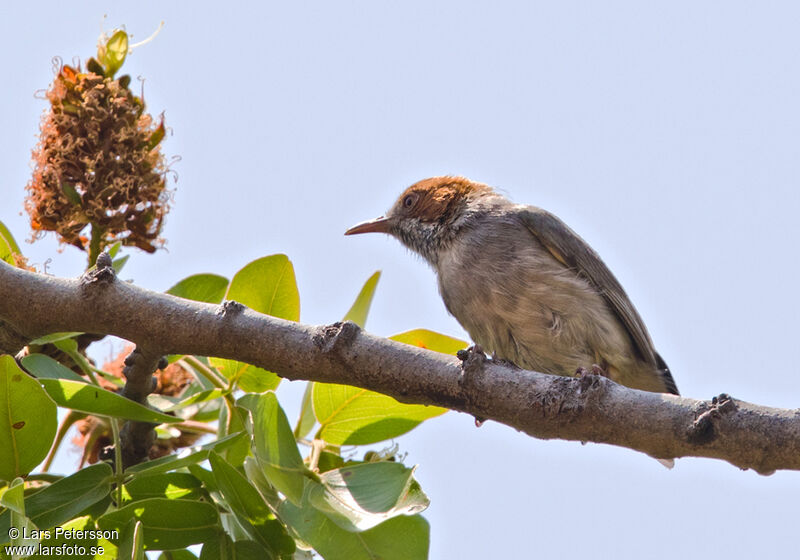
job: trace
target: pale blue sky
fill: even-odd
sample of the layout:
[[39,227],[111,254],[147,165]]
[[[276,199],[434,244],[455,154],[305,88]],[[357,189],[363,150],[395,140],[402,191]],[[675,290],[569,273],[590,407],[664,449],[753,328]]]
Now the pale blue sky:
[[[19,214],[43,101],[33,96],[52,80],[51,56],[87,58],[93,51],[104,13],[106,29],[122,24],[140,41],[166,21],[159,38],[131,54],[125,71],[145,78],[145,99],[154,115],[164,110],[171,133],[164,145],[167,154],[180,156],[175,204],[164,230],[169,249],[152,256],[135,252],[122,276],[159,291],[191,273],[209,271],[229,275],[256,257],[283,251],[295,262],[304,321],[317,324],[339,319],[364,281],[376,268],[384,271],[367,328],[383,336],[421,326],[466,337],[441,304],[432,271],[393,240],[379,236],[343,237],[346,227],[382,213],[406,185],[433,174],[461,174],[499,187],[516,201],[538,205],[557,213],[594,246],[618,276],[641,313],[684,395],[706,399],[722,391],[756,403],[785,407],[800,406],[800,378],[796,357],[800,303],[796,244],[800,234],[800,5],[793,2],[429,2],[308,2],[210,3],[206,2],[4,2],[0,7],[0,36],[5,70],[0,99],[1,219],[22,239],[28,224]],[[432,558],[668,558],[723,553],[730,558],[795,554],[799,472],[762,477],[718,461],[682,458],[671,472],[640,453],[606,446],[535,440],[490,422],[476,430],[470,417],[451,412],[398,440],[431,500]],[[35,264],[52,258],[47,271],[75,277],[85,262],[71,247],[58,255],[53,238],[23,247]],[[281,394],[290,417],[295,415],[298,390],[286,387]]]

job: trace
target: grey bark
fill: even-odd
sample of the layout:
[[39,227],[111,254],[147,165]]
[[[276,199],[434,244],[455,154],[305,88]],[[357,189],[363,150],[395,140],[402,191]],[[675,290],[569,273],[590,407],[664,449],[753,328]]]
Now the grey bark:
[[269,317],[230,301],[220,305],[200,303],[142,289],[114,278],[91,282],[53,277],[22,270],[0,262],[0,332],[4,352],[15,353],[20,340],[29,340],[53,332],[78,331],[116,335],[147,349],[148,355],[189,354],[235,359],[276,372],[284,378],[353,385],[392,396],[401,402],[441,406],[473,415],[480,420],[494,420],[538,438],[588,441],[622,446],[665,459],[690,456],[723,459],[743,469],[751,468],[765,475],[779,469],[800,470],[800,417],[798,411],[758,406],[722,395],[709,401],[633,390],[592,374],[571,378],[546,375],[487,360],[476,351],[462,356],[466,361],[370,335],[351,323],[315,326]]

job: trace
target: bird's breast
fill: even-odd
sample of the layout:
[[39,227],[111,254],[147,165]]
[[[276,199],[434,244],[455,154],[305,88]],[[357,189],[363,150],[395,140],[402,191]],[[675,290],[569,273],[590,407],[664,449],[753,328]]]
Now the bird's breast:
[[447,309],[484,349],[525,368],[551,373],[566,375],[574,373],[576,367],[597,363],[600,350],[605,354],[630,353],[630,343],[604,299],[586,280],[559,262],[522,226],[501,222],[462,232],[447,249],[440,252],[436,266],[440,291]]

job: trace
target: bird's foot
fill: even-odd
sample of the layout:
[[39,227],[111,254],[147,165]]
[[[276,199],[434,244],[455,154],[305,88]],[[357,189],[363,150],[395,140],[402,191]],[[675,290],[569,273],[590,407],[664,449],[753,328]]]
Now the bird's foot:
[[608,375],[605,369],[601,366],[597,364],[593,364],[591,367],[591,373],[595,375],[603,376],[604,377],[608,377]]
[[462,361],[462,371],[459,380],[459,385],[466,388],[474,386],[476,379],[484,374],[487,358],[481,346],[477,344],[473,346],[462,350],[457,351],[457,358]]
[[589,370],[583,367],[577,368],[575,376],[579,378],[580,391],[584,392],[593,387],[597,387],[601,386],[600,377],[608,378],[608,375],[602,367],[594,363]]
[[[476,387],[476,377],[484,374],[487,358],[481,346],[477,344],[466,349],[459,350],[457,353],[457,358],[462,361],[462,371],[458,383],[465,391],[465,396],[468,401],[472,401],[471,395]],[[478,415],[474,415],[476,427],[481,427],[487,419]]]
[[473,360],[478,360],[482,362],[486,361],[486,356],[481,346],[476,344],[465,349],[459,350],[456,354],[457,358],[462,361],[463,368],[466,367],[468,361]]
[[601,366],[597,364],[593,364],[589,370],[583,367],[578,367],[575,373],[575,377],[582,377],[588,375],[595,375],[604,377],[608,377],[607,372]]

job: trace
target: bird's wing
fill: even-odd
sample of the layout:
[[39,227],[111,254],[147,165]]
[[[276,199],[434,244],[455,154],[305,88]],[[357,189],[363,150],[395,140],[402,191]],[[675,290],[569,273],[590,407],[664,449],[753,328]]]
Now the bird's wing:
[[643,359],[657,366],[659,361],[651,339],[641,318],[619,282],[594,250],[577,234],[557,217],[542,209],[526,205],[519,213],[520,218],[529,230],[555,258],[565,266],[574,270],[592,284],[604,297],[628,332],[637,350]]

